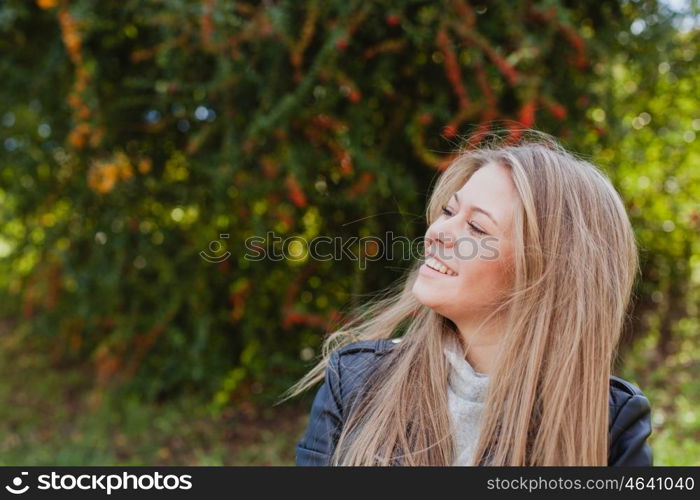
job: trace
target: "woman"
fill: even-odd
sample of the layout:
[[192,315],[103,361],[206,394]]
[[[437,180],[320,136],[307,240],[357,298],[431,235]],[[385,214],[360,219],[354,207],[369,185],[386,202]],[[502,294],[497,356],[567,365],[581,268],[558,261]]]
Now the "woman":
[[461,152],[439,178],[428,203],[424,258],[414,264],[396,292],[378,300],[324,342],[322,360],[290,390],[290,398],[324,379],[312,406],[308,429],[297,444],[297,465],[590,465],[652,465],[652,451],[646,440],[651,432],[649,402],[637,387],[610,374],[638,267],[634,234],[621,199],[607,178],[595,166],[568,153],[550,137],[540,133],[537,140],[524,140],[516,145],[489,145]]

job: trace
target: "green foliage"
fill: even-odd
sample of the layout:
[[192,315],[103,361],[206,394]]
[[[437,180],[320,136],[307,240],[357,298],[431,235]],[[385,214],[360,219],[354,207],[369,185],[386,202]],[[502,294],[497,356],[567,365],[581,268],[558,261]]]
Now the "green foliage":
[[[655,453],[655,463],[666,465],[700,465],[700,408],[698,404],[700,372],[698,337],[700,330],[700,181],[700,146],[696,137],[700,130],[696,93],[700,80],[700,72],[692,62],[698,52],[698,31],[691,31],[679,34],[666,44],[653,42],[653,33],[644,33],[638,46],[612,60],[608,69],[611,93],[608,106],[590,110],[591,115],[597,114],[609,132],[601,137],[588,137],[583,148],[591,153],[613,178],[625,201],[636,233],[641,259],[641,277],[635,290],[636,300],[624,344],[619,361],[623,376],[641,386],[651,401],[654,430],[650,439]],[[650,52],[659,55],[656,68],[647,69],[634,59]]]
[[[424,234],[422,216],[428,188],[462,134],[487,130],[494,119],[512,129],[532,126],[559,136],[573,150],[584,152],[609,172],[628,203],[642,251],[643,269],[627,342],[639,340],[628,361],[640,378],[666,363],[683,363],[680,346],[697,340],[699,195],[696,96],[698,70],[690,64],[697,51],[697,32],[677,33],[674,14],[655,2],[488,2],[292,2],[251,3],[203,1],[137,2],[37,1],[8,0],[0,6],[2,123],[0,127],[0,314],[12,320],[18,334],[39,337],[67,362],[89,363],[98,388],[121,384],[128,393],[155,400],[195,392],[205,396],[214,410],[251,400],[270,402],[302,374],[326,330],[365,294],[393,282],[409,262],[377,260],[363,269],[350,259],[318,261],[307,258],[257,262],[246,259],[246,239],[272,231],[283,237],[351,237],[394,233],[413,239]],[[200,251],[221,257],[227,250],[232,255],[217,264],[201,257]],[[641,366],[651,351],[660,353],[649,367]]]

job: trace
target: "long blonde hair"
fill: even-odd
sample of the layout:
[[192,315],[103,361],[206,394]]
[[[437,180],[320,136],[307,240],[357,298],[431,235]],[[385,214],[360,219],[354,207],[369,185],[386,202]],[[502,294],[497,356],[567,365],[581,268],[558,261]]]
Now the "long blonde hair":
[[[609,378],[639,265],[635,237],[622,201],[607,177],[589,162],[568,152],[551,136],[528,129],[517,144],[504,144],[496,134],[473,149],[463,148],[440,175],[431,194],[426,215],[429,226],[440,214],[440,208],[481,167],[494,161],[510,170],[519,199],[514,218],[513,289],[485,321],[503,312],[507,320],[488,387],[480,433],[473,460],[473,465],[607,466]],[[377,298],[323,342],[320,362],[287,391],[287,398],[295,396],[322,380],[331,352],[354,341],[402,337],[373,373],[371,390],[366,390],[347,417],[332,457],[332,465],[452,465],[454,458],[453,432],[447,404],[448,367],[442,350],[450,335],[458,334],[452,322],[419,302],[411,291],[421,262],[416,261],[399,284]]]

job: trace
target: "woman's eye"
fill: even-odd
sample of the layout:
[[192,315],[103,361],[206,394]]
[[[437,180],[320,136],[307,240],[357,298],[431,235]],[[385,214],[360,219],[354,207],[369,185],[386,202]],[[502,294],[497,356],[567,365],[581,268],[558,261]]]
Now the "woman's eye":
[[448,215],[449,216],[453,215],[451,211],[445,206],[442,206],[442,211],[444,215]]
[[482,235],[486,234],[485,232],[479,229],[470,222],[468,222],[468,224],[473,231],[477,233]]
[[[485,232],[479,229],[474,225],[470,222],[468,222],[468,224],[470,228],[470,230],[478,234],[482,235],[486,234]],[[443,215],[451,216],[453,215],[452,211],[445,206],[441,207]]]

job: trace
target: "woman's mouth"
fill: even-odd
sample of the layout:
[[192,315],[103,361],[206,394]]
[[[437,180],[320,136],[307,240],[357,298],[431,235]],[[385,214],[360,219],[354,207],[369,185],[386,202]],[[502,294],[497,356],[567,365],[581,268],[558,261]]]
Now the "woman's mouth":
[[450,276],[457,276],[458,274],[453,270],[435,258],[433,257],[429,257],[425,259],[424,265],[425,266],[442,274]]

